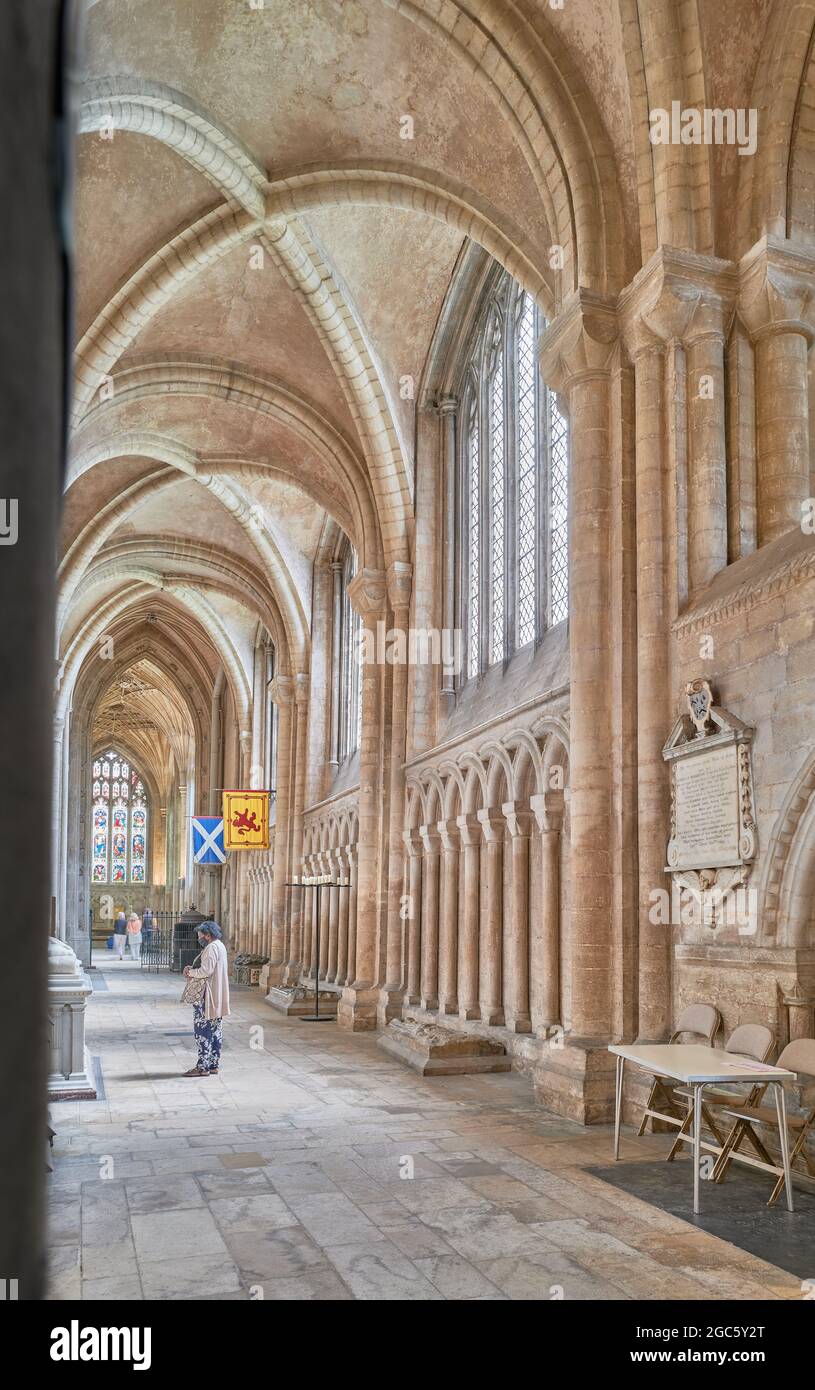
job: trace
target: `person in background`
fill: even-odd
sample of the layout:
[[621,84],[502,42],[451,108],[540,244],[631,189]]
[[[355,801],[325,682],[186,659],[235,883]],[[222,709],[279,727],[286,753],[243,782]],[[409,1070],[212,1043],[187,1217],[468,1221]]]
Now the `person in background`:
[[126,928],[127,932],[127,938],[130,949],[131,958],[137,961],[140,959],[140,955],[142,940],[142,921],[136,913],[131,913],[127,920]]
[[151,941],[153,926],[153,915],[150,907],[145,907],[142,918],[142,944],[147,947]]
[[187,966],[184,971],[185,978],[205,978],[206,986],[203,999],[194,1005],[194,1030],[198,1051],[197,1065],[183,1074],[187,1076],[218,1075],[222,1045],[222,1019],[230,1013],[227,953],[223,943],[221,929],[215,921],[205,921],[198,926],[198,942],[202,949],[199,968]]
[[127,921],[123,910],[120,908],[114,921],[113,932],[114,950],[119,960],[123,960],[127,937]]

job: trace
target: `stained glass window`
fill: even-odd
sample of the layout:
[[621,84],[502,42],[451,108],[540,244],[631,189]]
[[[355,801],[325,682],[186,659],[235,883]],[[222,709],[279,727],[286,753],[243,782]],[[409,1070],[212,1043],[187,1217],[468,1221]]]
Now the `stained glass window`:
[[465,680],[539,639],[546,627],[562,622],[568,615],[568,426],[554,396],[539,379],[538,342],[546,323],[530,297],[505,273],[495,278],[474,328],[463,362],[459,441],[459,586],[457,604],[466,644]]
[[112,750],[92,763],[92,882],[97,883],[142,883],[146,881],[147,855],[148,803],[143,781],[127,761]]

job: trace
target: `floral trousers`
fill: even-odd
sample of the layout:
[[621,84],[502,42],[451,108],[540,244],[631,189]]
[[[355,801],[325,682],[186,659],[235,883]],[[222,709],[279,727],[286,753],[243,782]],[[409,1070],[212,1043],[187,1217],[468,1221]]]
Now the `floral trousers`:
[[219,1067],[222,1047],[222,1019],[206,1020],[204,1002],[202,1001],[193,1005],[194,1013],[194,1031],[198,1052],[197,1065],[200,1071],[214,1071]]

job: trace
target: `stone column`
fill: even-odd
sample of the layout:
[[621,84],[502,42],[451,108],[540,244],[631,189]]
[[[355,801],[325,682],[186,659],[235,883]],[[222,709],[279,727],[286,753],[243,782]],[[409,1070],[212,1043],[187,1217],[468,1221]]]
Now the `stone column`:
[[404,832],[403,838],[409,861],[408,892],[407,969],[406,1001],[417,1006],[421,1000],[421,961],[423,844],[419,828]]
[[399,1013],[402,1000],[402,920],[401,913],[403,853],[402,831],[405,809],[405,761],[407,712],[409,608],[411,595],[412,567],[406,563],[394,562],[387,571],[388,597],[393,616],[393,630],[404,635],[404,659],[393,666],[389,813],[388,822],[388,863],[385,983],[380,995],[377,1014],[380,1026],[384,1026]]
[[[312,979],[317,970],[317,916],[319,899],[316,884],[309,884],[303,891],[303,935],[302,964],[299,972]],[[317,855],[305,855],[303,874],[306,878],[316,878],[319,871]]]
[[287,885],[293,872],[300,873],[298,860],[290,864],[288,850],[292,796],[292,743],[294,728],[294,683],[292,677],[280,674],[274,677],[270,690],[271,697],[277,708],[278,728],[276,768],[271,771],[276,790],[272,904],[272,922],[269,973],[269,989],[281,982],[286,962],[286,930],[289,917],[289,901],[302,895],[302,890],[289,889]]
[[96,1099],[96,1091],[92,1078],[91,1060],[85,1042],[85,1013],[87,1001],[92,992],[92,986],[82,971],[75,953],[67,943],[51,937],[48,944],[48,1000],[50,1055],[50,1072],[48,1080],[48,1095],[51,1100]]
[[459,906],[457,985],[459,1016],[465,1020],[480,1018],[479,997],[480,892],[480,848],[482,836],[481,828],[476,816],[471,813],[458,816],[456,823],[463,855],[463,899]]
[[504,954],[506,976],[504,994],[506,1026],[516,1032],[531,1032],[529,954],[529,840],[533,819],[531,810],[514,802],[503,804],[502,811],[509,832],[510,854],[510,911],[508,919],[508,931],[504,931]]
[[671,932],[669,926],[652,924],[650,917],[653,891],[664,886],[664,868],[668,829],[668,786],[662,754],[670,712],[667,659],[668,609],[665,568],[667,539],[663,500],[664,356],[661,342],[645,334],[632,347],[636,387],[637,607],[637,779],[639,910],[638,962],[639,996],[638,1038],[642,1041],[662,1041],[670,1025]]
[[[326,968],[326,980],[333,983],[336,979],[337,973],[339,924],[340,900],[344,895],[344,890],[337,888],[328,891],[329,901],[329,914]],[[328,853],[329,870],[333,881],[339,883],[343,875],[340,868],[342,852],[338,847]]]
[[[307,766],[309,681],[306,673],[297,673],[294,679],[295,723],[295,745],[294,794],[291,812],[292,831],[291,838],[291,863],[298,864],[303,860],[303,820],[305,805]],[[290,958],[285,971],[285,982],[296,984],[301,972],[304,928],[302,894],[294,890],[291,894],[291,939]]]
[[570,863],[571,1034],[578,1045],[595,1040],[606,1040],[611,1036],[614,969],[612,942],[611,784],[608,754],[611,726],[610,689],[611,622],[607,604],[610,587],[611,475],[610,404],[611,374],[618,342],[617,318],[612,306],[595,294],[581,290],[572,295],[560,316],[549,326],[541,342],[541,369],[547,385],[567,395],[570,426],[569,573],[571,859]]
[[480,960],[479,985],[479,1003],[482,1022],[492,1025],[504,1024],[503,993],[503,847],[505,822],[496,808],[478,810],[477,815],[482,831],[486,861],[484,884],[485,899],[481,909],[479,954]]
[[705,587],[728,563],[726,411],[726,389],[724,359],[725,336],[732,314],[725,301],[706,293],[699,299],[685,337],[688,379],[689,470],[688,487],[688,581],[691,596]]
[[752,337],[755,349],[757,438],[757,517],[758,545],[763,545],[802,524],[802,502],[811,495],[808,375],[808,350],[813,341],[812,299],[815,288],[815,254],[811,248],[793,247],[779,238],[764,237],[740,262],[739,313]]
[[338,880],[349,885],[338,890],[338,915],[337,952],[335,981],[340,987],[346,983],[348,968],[348,931],[350,888],[348,858],[348,846],[342,846],[336,851]]
[[383,618],[386,598],[385,574],[381,571],[364,568],[356,575],[347,588],[349,600],[363,620],[362,717],[361,745],[359,754],[360,782],[358,811],[359,823],[355,980],[344,991],[338,1007],[337,1024],[351,1031],[368,1031],[375,1028],[378,993],[376,978],[378,903],[377,891],[380,818],[377,792],[380,757],[380,671],[372,654],[376,652],[376,625]]
[[439,821],[438,828],[443,850],[442,892],[439,931],[440,944],[439,955],[439,1013],[454,1014],[458,1013],[458,912],[459,856],[460,837],[458,824],[454,821]]
[[[540,834],[541,854],[540,903],[533,903],[531,918],[530,981],[530,1012],[533,1030],[545,1031],[561,1022],[560,991],[560,876],[562,795],[557,798],[545,793],[529,798]],[[557,812],[551,808],[556,798]]]
[[[330,941],[332,898],[336,898],[336,893],[327,888],[318,889],[320,920],[320,934],[319,969],[318,978],[326,979]],[[319,864],[318,873],[321,877],[331,873],[331,853],[328,849],[319,856]]]
[[439,950],[439,895],[441,839],[434,826],[426,825],[419,829],[424,848],[422,878],[421,929],[421,1004],[423,1008],[432,1010],[438,1008]]
[[345,984],[352,984],[356,977],[356,931],[357,909],[358,867],[357,845],[346,846],[346,854],[348,862],[349,882],[349,888],[347,892],[348,903],[347,964]]
[[61,900],[59,878],[61,827],[61,819],[66,815],[67,791],[63,782],[63,743],[65,732],[65,718],[56,716],[53,721],[53,734],[54,738],[52,767],[53,774],[51,817],[51,892],[55,906],[55,926],[58,935],[64,937],[64,904]]

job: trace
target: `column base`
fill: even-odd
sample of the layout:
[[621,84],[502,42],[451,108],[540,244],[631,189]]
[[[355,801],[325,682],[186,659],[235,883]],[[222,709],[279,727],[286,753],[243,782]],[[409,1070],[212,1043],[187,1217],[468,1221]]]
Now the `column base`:
[[92,1079],[93,1072],[91,1059],[87,1047],[84,1047],[83,1069],[65,1075],[61,1073],[52,1073],[48,1079],[48,1102],[83,1100],[97,1100],[97,1092]]
[[489,1026],[504,1026],[504,1010],[499,1006],[482,1004],[480,1007],[480,1017],[481,1021]]
[[265,968],[266,974],[266,979],[267,989],[269,990],[282,983],[285,966],[285,962],[281,960],[279,961],[270,961]]
[[616,1059],[607,1049],[607,1044],[601,1040],[570,1038],[561,1041],[557,1035],[543,1048],[541,1059],[532,1066],[531,1071],[536,1098],[545,1108],[585,1125],[614,1122]]
[[515,1033],[531,1033],[532,1029],[531,1018],[526,1015],[507,1016],[505,1025],[508,1030]]
[[337,1011],[337,1023],[343,1030],[354,1032],[375,1031],[377,1026],[377,1007],[379,999],[379,989],[364,982],[354,984],[343,988]]
[[302,961],[288,961],[284,965],[280,983],[287,987],[293,987],[299,984],[302,974]]
[[444,1001],[440,1001],[439,1009],[440,1015],[447,1016],[458,1016],[459,1010],[458,1001],[455,999]]
[[393,1019],[401,1016],[402,1007],[405,1000],[404,992],[400,986],[386,984],[380,989],[377,1005],[377,1026],[384,1029]]
[[481,1014],[480,1008],[476,1005],[470,1006],[460,1006],[458,1012],[458,1017],[463,1021],[467,1021],[480,1020]]
[[424,1010],[436,1011],[439,1007],[437,998],[423,996],[419,1002],[418,1006]]

